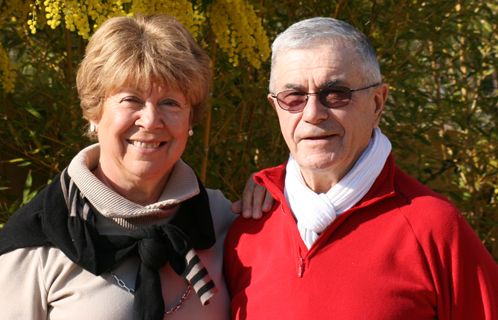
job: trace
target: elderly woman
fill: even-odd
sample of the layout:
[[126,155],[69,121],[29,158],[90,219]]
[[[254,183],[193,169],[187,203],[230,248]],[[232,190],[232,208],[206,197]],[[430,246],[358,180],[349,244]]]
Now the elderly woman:
[[209,58],[182,25],[171,17],[158,15],[146,16],[136,14],[135,18],[123,17],[108,19],[91,38],[77,76],[77,85],[84,117],[89,121],[91,135],[98,138],[99,143],[82,150],[53,182],[13,216],[0,233],[0,311],[2,319],[160,319],[166,318],[199,319],[228,319],[230,308],[222,272],[222,250],[225,233],[235,216],[230,210],[230,202],[218,191],[205,189],[189,166],[180,159],[194,125],[200,121],[207,98],[211,75]]

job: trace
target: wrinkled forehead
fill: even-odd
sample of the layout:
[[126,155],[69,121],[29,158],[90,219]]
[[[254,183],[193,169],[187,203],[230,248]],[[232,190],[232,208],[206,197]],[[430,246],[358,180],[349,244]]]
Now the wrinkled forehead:
[[306,49],[296,49],[288,50],[280,55],[273,71],[275,72],[275,90],[278,91],[289,89],[314,90],[334,85],[353,87],[362,83],[361,77],[363,68],[361,56],[354,49],[349,46],[339,45],[322,45],[322,46]]

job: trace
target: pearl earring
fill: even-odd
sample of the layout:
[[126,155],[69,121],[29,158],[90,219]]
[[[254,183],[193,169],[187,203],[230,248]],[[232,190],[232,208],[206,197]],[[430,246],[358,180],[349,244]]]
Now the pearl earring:
[[189,136],[193,136],[194,133],[192,129],[188,129],[190,130],[188,132]]
[[97,128],[98,127],[94,124],[91,124],[90,129],[91,132],[96,132]]

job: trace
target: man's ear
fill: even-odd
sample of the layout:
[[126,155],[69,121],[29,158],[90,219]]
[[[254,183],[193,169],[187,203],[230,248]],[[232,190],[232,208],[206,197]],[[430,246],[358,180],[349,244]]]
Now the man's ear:
[[373,102],[375,107],[373,115],[373,128],[377,128],[381,118],[382,112],[384,108],[386,100],[387,100],[389,89],[388,85],[386,83],[382,83],[376,87],[373,96]]
[[267,98],[271,104],[274,110],[276,111],[275,99],[270,95],[272,94],[268,94]]

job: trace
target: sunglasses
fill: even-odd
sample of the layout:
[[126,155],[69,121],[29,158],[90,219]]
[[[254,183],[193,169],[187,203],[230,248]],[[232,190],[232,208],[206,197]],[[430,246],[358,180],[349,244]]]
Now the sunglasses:
[[380,85],[382,83],[378,83],[373,85],[357,89],[352,89],[342,86],[331,86],[323,88],[317,92],[313,93],[309,93],[295,89],[283,91],[276,94],[271,94],[271,97],[276,98],[281,109],[291,112],[299,112],[303,110],[307,104],[309,94],[310,95],[317,95],[321,104],[328,108],[339,108],[347,105],[351,102],[352,92],[364,90]]

